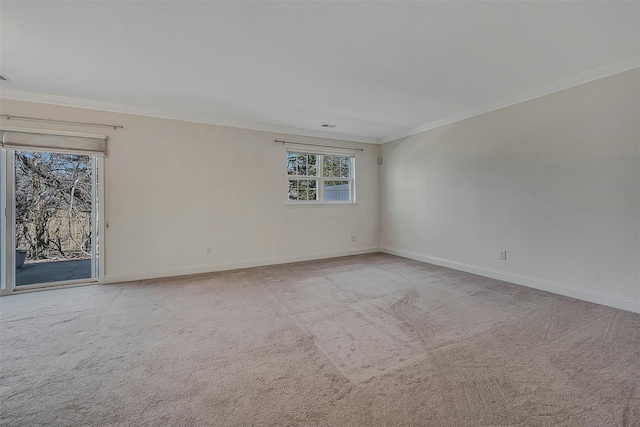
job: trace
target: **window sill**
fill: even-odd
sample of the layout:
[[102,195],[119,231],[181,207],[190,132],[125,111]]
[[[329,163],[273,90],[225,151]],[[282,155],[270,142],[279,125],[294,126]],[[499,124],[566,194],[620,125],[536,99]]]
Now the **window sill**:
[[291,208],[296,208],[301,207],[299,208],[320,207],[354,207],[358,204],[355,202],[341,202],[343,203],[337,202],[332,203],[330,202],[321,203],[313,202],[286,202],[284,207]]

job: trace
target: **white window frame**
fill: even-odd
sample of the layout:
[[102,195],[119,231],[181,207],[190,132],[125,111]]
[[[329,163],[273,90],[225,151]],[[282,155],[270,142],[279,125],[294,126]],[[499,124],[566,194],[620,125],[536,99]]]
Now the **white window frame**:
[[[287,149],[286,156],[291,153],[306,155],[316,155],[316,176],[304,175],[289,175],[287,168],[287,157],[285,157],[285,172],[286,176],[285,185],[285,200],[287,205],[292,206],[300,205],[303,206],[326,205],[356,205],[355,160],[355,155],[342,153],[328,152],[318,152],[305,150]],[[289,180],[315,180],[317,184],[317,200],[289,200]],[[324,163],[324,157],[345,157],[350,159],[350,165],[349,169],[350,173],[350,177],[323,177]],[[350,200],[324,200],[324,185],[326,181],[349,181]]]

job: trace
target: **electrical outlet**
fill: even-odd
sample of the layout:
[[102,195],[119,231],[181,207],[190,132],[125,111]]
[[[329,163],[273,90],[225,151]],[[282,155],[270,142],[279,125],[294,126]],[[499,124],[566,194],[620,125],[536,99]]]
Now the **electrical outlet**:
[[352,235],[351,237],[351,241],[354,242],[356,241],[356,235]]
[[209,246],[207,248],[206,246],[206,251],[205,253],[209,255],[213,254],[212,253],[212,248],[213,247]]
[[507,252],[505,251],[501,251],[500,254],[500,260],[506,260],[507,258]]

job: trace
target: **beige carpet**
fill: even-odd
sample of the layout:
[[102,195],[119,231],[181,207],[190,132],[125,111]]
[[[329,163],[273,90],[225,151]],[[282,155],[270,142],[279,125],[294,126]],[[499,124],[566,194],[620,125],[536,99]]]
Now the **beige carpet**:
[[640,315],[583,302],[381,253],[175,279],[64,289],[1,298],[0,424],[4,426],[241,426],[349,426],[640,426]]

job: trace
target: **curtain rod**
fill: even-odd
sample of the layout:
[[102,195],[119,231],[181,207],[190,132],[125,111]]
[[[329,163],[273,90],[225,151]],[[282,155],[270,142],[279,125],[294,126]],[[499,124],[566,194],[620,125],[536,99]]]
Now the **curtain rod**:
[[289,144],[294,144],[308,146],[312,146],[328,148],[335,148],[339,149],[352,150],[357,152],[361,152],[365,150],[361,148],[355,148],[343,147],[327,145],[318,144],[304,143],[288,141],[280,140],[275,140],[276,143]]
[[14,119],[16,120],[31,121],[48,123],[65,124],[86,126],[97,127],[105,127],[112,128],[115,130],[119,128],[122,129],[125,127],[121,125],[115,125],[92,123],[78,122],[58,120],[45,119],[29,117],[21,116],[16,116],[5,114],[0,116],[1,117],[10,120]]

